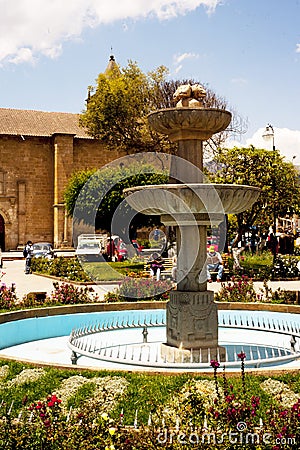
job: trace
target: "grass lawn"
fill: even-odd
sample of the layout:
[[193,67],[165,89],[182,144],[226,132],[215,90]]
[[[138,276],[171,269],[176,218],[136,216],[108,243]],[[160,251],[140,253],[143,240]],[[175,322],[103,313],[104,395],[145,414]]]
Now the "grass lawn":
[[137,272],[143,270],[143,263],[134,263],[127,261],[123,262],[113,262],[109,263],[103,262],[87,262],[81,263],[84,270],[93,280],[98,281],[122,281],[128,272]]
[[273,255],[269,252],[266,251],[258,255],[256,254],[253,255],[249,252],[242,254],[242,259],[241,263],[242,267],[245,267],[249,269],[260,269],[263,267],[272,267],[273,263]]

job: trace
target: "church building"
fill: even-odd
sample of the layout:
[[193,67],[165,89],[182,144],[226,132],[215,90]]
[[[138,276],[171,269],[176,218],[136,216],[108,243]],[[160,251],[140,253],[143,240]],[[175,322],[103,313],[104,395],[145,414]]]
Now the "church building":
[[[72,246],[72,220],[67,215],[64,208],[63,193],[70,176],[75,172],[90,168],[99,168],[121,156],[120,152],[108,150],[100,141],[90,137],[79,125],[79,114],[0,108],[0,246],[3,252],[12,250],[22,246],[29,240],[36,242],[40,241],[53,243],[55,248]],[[108,68],[114,63],[114,58],[110,57]]]

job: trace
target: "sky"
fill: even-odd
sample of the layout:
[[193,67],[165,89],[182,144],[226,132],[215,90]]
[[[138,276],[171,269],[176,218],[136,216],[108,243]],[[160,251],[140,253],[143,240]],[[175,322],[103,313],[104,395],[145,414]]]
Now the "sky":
[[88,85],[95,85],[98,74],[106,69],[111,52],[121,67],[125,67],[129,60],[135,61],[143,72],[149,72],[161,65],[168,67],[170,79],[191,78],[200,83],[206,85],[227,101],[228,109],[236,112],[247,121],[247,131],[241,136],[232,138],[228,145],[248,146],[252,144],[259,148],[272,149],[272,142],[265,142],[262,135],[267,124],[271,124],[274,130],[274,146],[289,160],[300,166],[300,0],[50,0],[0,0],[0,107],[9,108],[78,113],[84,111]]

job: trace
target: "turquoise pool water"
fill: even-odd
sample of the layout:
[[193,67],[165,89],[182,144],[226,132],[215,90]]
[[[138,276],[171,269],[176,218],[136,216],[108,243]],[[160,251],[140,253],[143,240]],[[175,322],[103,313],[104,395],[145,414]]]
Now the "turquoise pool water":
[[138,311],[130,310],[128,311],[120,311],[89,313],[81,313],[31,318],[0,324],[0,349],[2,349],[28,342],[56,337],[67,336],[71,333],[72,329],[93,323],[105,324],[110,323],[114,320],[117,314],[121,321],[146,320],[153,320],[165,318],[165,310],[156,310]]

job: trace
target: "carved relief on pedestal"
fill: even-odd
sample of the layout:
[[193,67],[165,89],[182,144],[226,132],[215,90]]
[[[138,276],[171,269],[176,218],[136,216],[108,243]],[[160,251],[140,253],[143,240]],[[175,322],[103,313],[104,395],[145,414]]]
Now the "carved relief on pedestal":
[[171,293],[170,300],[167,306],[167,343],[170,345],[180,346],[184,348],[217,347],[218,338],[217,317],[217,307],[213,300],[213,292],[209,291],[201,292],[187,292],[173,291]]

